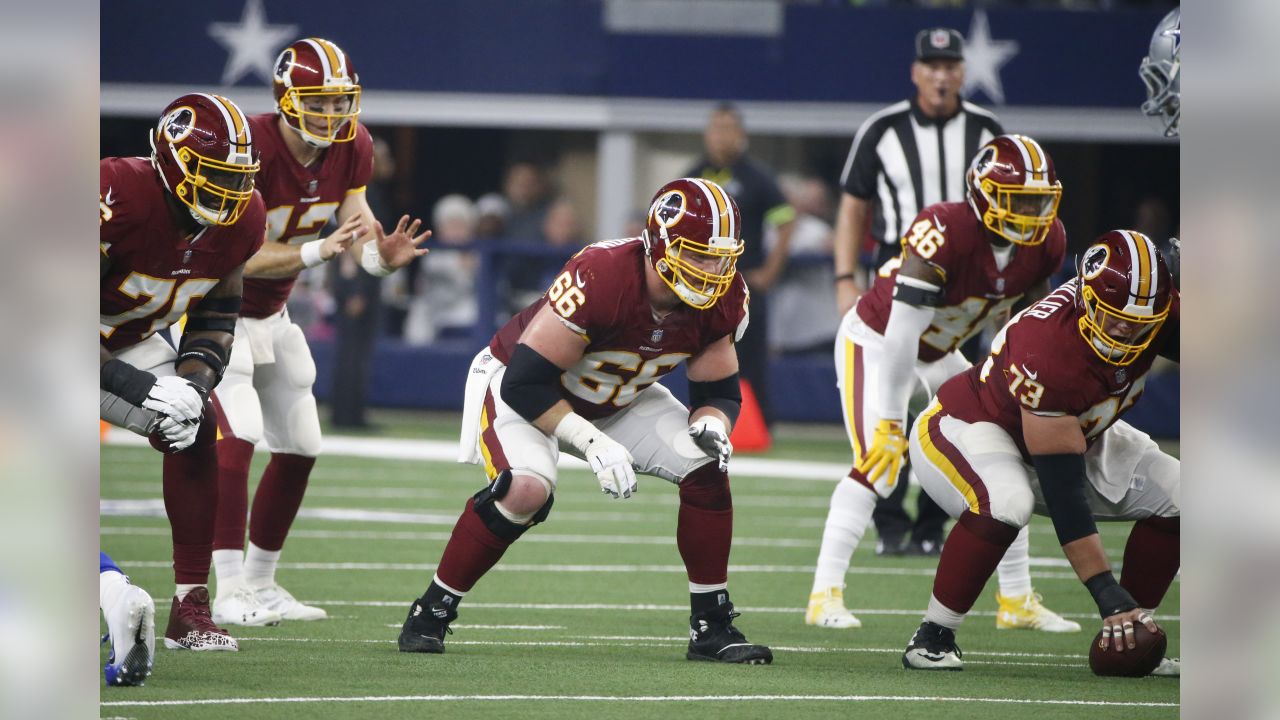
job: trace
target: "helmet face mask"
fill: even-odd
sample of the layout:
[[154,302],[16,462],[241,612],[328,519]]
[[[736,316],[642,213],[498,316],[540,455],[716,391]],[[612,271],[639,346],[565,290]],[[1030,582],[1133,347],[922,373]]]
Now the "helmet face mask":
[[350,58],[332,42],[318,38],[310,38],[293,43],[281,53],[276,62],[273,85],[278,112],[293,131],[305,142],[314,147],[327,147],[333,143],[349,142],[355,138],[361,98],[358,75],[351,66]]
[[736,263],[744,248],[740,235],[740,215],[735,201],[717,184],[709,180],[685,178],[666,183],[655,196],[649,210],[646,227],[642,235],[647,253],[659,277],[686,304],[696,309],[710,309],[729,289],[736,274]]
[[152,163],[165,186],[174,198],[186,206],[193,219],[201,225],[232,225],[243,215],[253,194],[255,176],[259,166],[252,144],[251,131],[241,110],[230,100],[217,95],[191,94],[176,100],[167,107],[150,139],[152,150]]
[[1096,355],[1110,364],[1124,366],[1133,363],[1151,343],[1167,317],[1171,306],[1171,277],[1163,259],[1149,238],[1134,230],[1109,231],[1083,253],[1078,264],[1079,302],[1083,311],[1078,322],[1080,333]]
[[969,204],[990,232],[1010,242],[1020,245],[1037,245],[1043,243],[1056,218],[1062,190],[1051,159],[1035,140],[1022,135],[1005,135],[994,139],[978,151],[966,175]]
[[1147,99],[1140,107],[1145,115],[1160,119],[1165,137],[1176,137],[1179,133],[1180,109],[1180,9],[1175,8],[1160,21],[1153,34],[1148,55],[1142,59],[1139,69],[1139,75],[1146,87]]

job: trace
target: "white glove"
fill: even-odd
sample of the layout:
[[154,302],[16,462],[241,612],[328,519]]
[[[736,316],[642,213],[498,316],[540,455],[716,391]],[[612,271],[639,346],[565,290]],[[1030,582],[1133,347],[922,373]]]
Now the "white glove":
[[707,415],[696,419],[688,428],[688,433],[694,443],[708,456],[717,460],[718,469],[722,472],[727,471],[728,463],[733,451],[733,447],[729,439],[729,434],[723,422],[718,417]]
[[610,494],[615,499],[631,497],[637,490],[637,480],[633,466],[633,458],[627,449],[599,430],[585,419],[575,413],[570,413],[561,420],[554,433],[556,437],[579,450],[595,472],[603,492]]
[[176,376],[164,376],[158,378],[142,404],[143,408],[153,410],[179,421],[198,421],[203,413],[204,399],[193,383]]
[[197,436],[200,426],[200,420],[188,421],[182,421],[163,414],[157,428],[161,436],[170,446],[170,452],[178,452],[186,449],[193,444]]

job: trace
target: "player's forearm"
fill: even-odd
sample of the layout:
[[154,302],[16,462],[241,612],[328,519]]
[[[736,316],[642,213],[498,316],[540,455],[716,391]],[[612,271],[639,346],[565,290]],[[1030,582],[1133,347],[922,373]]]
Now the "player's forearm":
[[328,259],[321,256],[322,240],[315,240],[299,245],[291,245],[283,243],[265,243],[262,247],[248,262],[245,267],[245,277],[265,279],[287,278],[296,275],[306,268],[321,264]]
[[[176,374],[196,385],[207,394],[217,385],[221,378],[228,360],[234,337],[232,332],[219,331],[185,332],[179,348],[180,356],[175,366]],[[219,321],[228,322],[234,328],[235,318],[223,318]]]
[[920,338],[933,319],[934,308],[917,306],[894,300],[891,306],[890,316],[886,326],[883,350],[882,374],[877,412],[881,419],[905,421],[906,411],[914,383],[915,366],[918,355]]
[[1078,539],[1062,546],[1063,551],[1071,566],[1082,583],[1102,572],[1109,572],[1111,567],[1103,548],[1099,534],[1095,533]]
[[866,214],[866,203],[845,193],[842,198],[841,205],[838,213],[833,242],[834,271],[837,278],[852,276],[857,284],[862,285],[861,270],[858,260],[858,242],[861,229],[865,226]]

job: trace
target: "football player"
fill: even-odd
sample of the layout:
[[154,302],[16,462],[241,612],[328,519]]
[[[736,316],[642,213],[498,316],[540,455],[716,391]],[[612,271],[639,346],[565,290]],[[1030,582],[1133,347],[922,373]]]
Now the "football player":
[[129,579],[106,553],[100,551],[100,608],[109,631],[101,640],[112,644],[104,670],[107,685],[140,686],[152,672],[154,659],[154,602],[150,595],[142,588],[131,583]]
[[[733,514],[727,468],[732,449],[728,436],[741,407],[736,342],[748,325],[748,292],[735,264],[743,249],[740,214],[734,200],[712,180],[684,178],[666,183],[653,198],[642,237],[593,243],[572,257],[544,295],[503,326],[473,362],[466,389],[460,461],[483,464],[490,484],[467,501],[425,594],[413,602],[397,642],[402,652],[443,653],[445,634],[464,596],[524,532],[550,515],[557,481],[557,457],[562,450],[588,461],[604,492],[617,499],[630,498],[637,490],[637,473],[658,477],[677,485],[680,505],[675,540],[687,571],[691,608],[688,660],[769,664],[773,653],[766,647],[749,643],[732,622],[737,614],[726,587]],[[691,408],[687,408],[656,381],[687,359]]]
[[[253,188],[258,167],[254,129],[234,102],[217,95],[189,94],[170,103],[151,135],[151,158],[106,158],[100,162],[100,402],[102,419],[151,438],[153,445],[163,450],[163,500],[171,524],[176,588],[165,636],[165,647],[198,650],[238,650],[237,642],[211,620],[207,586],[214,526],[210,511],[217,497],[216,413],[206,400],[225,372],[240,306],[244,265],[262,244],[266,217],[261,197]],[[175,351],[163,333],[185,313],[187,326]]]
[[[897,483],[907,443],[904,432],[908,401],[918,387],[930,395],[948,378],[970,367],[958,348],[993,321],[1002,322],[1014,304],[1026,295],[1036,299],[1048,293],[1048,278],[1061,266],[1066,248],[1065,230],[1056,215],[1062,189],[1050,157],[1034,139],[1020,135],[1001,135],[979,149],[966,175],[967,201],[935,203],[921,211],[902,240],[902,253],[881,267],[871,288],[844,317],[834,350],[845,423],[853,451],[853,466],[833,491],[805,620],[806,624],[832,628],[856,628],[862,624],[843,604],[843,587],[850,560],[870,520],[878,496],[889,497]],[[1023,531],[1000,565],[997,628],[1025,628],[1053,632],[1077,632],[1081,627],[1046,608],[1030,582],[1028,535]]]
[[[963,668],[954,634],[1003,554],[1036,512],[1050,517],[1067,559],[1092,596],[1103,619],[1103,636],[1118,651],[1133,647],[1135,622],[1157,630],[1153,615],[1179,568],[1180,464],[1146,435],[1119,419],[1142,395],[1146,376],[1157,355],[1178,360],[1179,298],[1165,263],[1150,239],[1134,230],[1112,230],[1099,238],[1080,257],[1077,277],[1017,315],[997,334],[987,361],[947,381],[910,431],[911,464],[924,489],[958,521],[945,542],[925,617],[902,658],[906,668],[956,670]],[[1121,581],[1115,581],[1094,520],[1136,520],[1126,545]]]
[[1177,137],[1179,133],[1180,107],[1180,8],[1175,8],[1166,15],[1157,26],[1152,36],[1148,55],[1142,59],[1139,69],[1139,75],[1146,87],[1147,99],[1140,108],[1145,115],[1159,119],[1166,137]]
[[[285,302],[301,271],[325,263],[344,250],[357,253],[366,272],[382,277],[428,251],[415,247],[429,236],[429,230],[414,238],[421,222],[405,216],[388,236],[371,211],[364,192],[372,171],[372,139],[367,129],[359,122],[361,87],[350,57],[333,42],[310,37],[291,44],[277,58],[274,75],[275,112],[249,117],[263,165],[257,181],[267,207],[267,240],[245,269],[244,304],[235,330],[238,338],[224,381],[215,394],[221,420],[218,444],[219,486],[214,554],[217,591],[212,613],[218,623],[256,626],[277,624],[280,620],[318,620],[327,616],[323,609],[302,604],[276,582],[275,571],[286,536],[299,508],[322,441],[314,395],[315,365],[302,331],[289,317]],[[264,437],[272,454],[256,491],[249,521],[249,546],[245,548],[248,475],[255,444]],[[319,233],[336,214],[337,230],[323,239]]]

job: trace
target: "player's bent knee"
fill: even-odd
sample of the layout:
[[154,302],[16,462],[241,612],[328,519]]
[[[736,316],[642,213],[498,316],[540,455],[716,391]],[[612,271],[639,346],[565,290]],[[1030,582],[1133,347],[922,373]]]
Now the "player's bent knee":
[[286,379],[293,387],[309,391],[314,384],[316,376],[316,367],[303,333],[297,325],[291,325],[281,333],[277,349],[277,361],[280,365]]
[[1018,487],[1003,487],[997,497],[992,495],[990,504],[991,516],[999,521],[1019,529],[1027,525],[1033,513],[1035,500],[1034,495],[1030,488],[1026,486]]
[[732,510],[732,503],[728,473],[719,470],[716,462],[709,462],[687,475],[679,484],[679,496],[682,504],[709,510]]
[[[473,496],[471,503],[472,509],[494,535],[510,543],[517,539],[532,526],[544,521],[548,516],[554,502],[554,495],[549,493],[545,495],[545,501],[538,507],[528,512],[514,512],[504,509],[498,502],[508,496],[512,491],[514,477],[510,471],[506,469],[491,484]],[[520,492],[529,493],[535,496],[547,491],[546,487],[535,478],[522,476]]]
[[287,444],[282,448],[271,448],[277,452],[284,452],[311,457],[320,455],[322,438],[316,402],[313,396],[307,395],[297,399],[288,413]]
[[227,384],[225,380],[213,391],[224,419],[234,437],[253,444],[259,443],[263,436],[263,419],[259,396],[251,384]]

